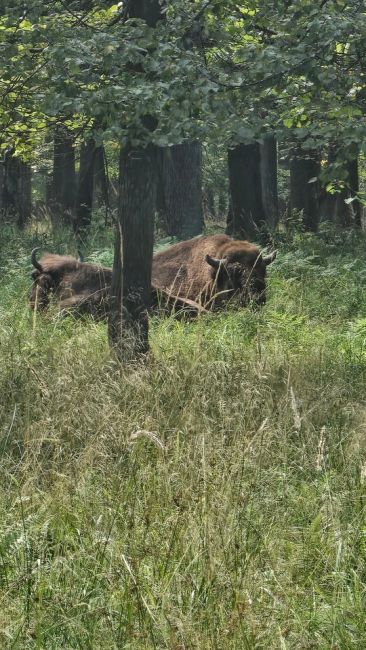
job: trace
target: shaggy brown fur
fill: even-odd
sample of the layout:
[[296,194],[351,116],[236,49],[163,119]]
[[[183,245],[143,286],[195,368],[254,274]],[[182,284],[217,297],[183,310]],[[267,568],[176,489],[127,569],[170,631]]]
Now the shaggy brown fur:
[[79,313],[90,313],[97,317],[105,317],[109,309],[109,299],[112,276],[112,270],[92,264],[81,262],[70,256],[63,256],[47,253],[37,262],[35,258],[35,252],[32,252],[32,262],[37,268],[32,274],[33,284],[30,295],[30,305],[32,309],[47,309],[52,294],[58,304],[60,311],[75,310]]
[[266,268],[275,258],[275,253],[267,257],[263,257],[257,247],[247,241],[232,240],[226,234],[200,237],[176,244],[165,250],[156,254],[153,259],[152,282],[154,286],[173,293],[177,296],[195,301],[208,309],[219,306],[231,299],[237,298],[242,305],[246,305],[251,299],[262,305],[265,301],[265,285]]

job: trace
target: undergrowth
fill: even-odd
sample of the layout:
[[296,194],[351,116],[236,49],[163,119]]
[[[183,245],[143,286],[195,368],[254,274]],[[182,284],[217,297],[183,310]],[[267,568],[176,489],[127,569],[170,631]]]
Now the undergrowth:
[[[26,306],[30,271],[29,252],[34,244],[60,250],[60,241],[31,233],[4,238],[1,254],[0,317],[0,454],[0,647],[28,649],[189,649],[366,648],[365,608],[366,564],[365,506],[366,486],[366,291],[365,239],[359,235],[324,230],[317,236],[301,236],[283,244],[270,273],[268,303],[261,311],[243,310],[205,316],[191,322],[154,318],[151,323],[151,353],[147,364],[123,369],[109,355],[105,325],[88,320],[58,319],[54,313],[34,318]],[[107,264],[112,261],[109,243],[92,241],[87,258]]]

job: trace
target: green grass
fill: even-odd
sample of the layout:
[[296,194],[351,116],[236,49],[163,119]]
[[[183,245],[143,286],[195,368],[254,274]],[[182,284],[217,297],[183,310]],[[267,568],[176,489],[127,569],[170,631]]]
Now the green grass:
[[[31,234],[5,236],[1,256],[0,324],[0,647],[25,649],[218,649],[365,649],[366,528],[365,513],[366,483],[366,281],[365,238],[325,231],[317,237],[303,236],[283,246],[270,274],[268,304],[259,313],[248,310],[206,316],[189,323],[154,318],[151,325],[151,355],[147,365],[122,368],[109,355],[105,325],[89,321],[59,320],[52,314],[34,319],[27,306],[30,248],[40,240]],[[92,242],[88,258],[109,263],[110,250],[106,242]]]

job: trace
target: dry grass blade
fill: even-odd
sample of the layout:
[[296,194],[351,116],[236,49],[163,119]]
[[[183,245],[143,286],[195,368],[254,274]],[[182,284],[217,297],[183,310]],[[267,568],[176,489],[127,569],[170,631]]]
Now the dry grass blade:
[[164,445],[158,437],[157,435],[152,432],[145,430],[137,430],[137,431],[131,434],[130,437],[130,442],[134,442],[139,439],[139,438],[144,437],[150,440],[159,448],[164,451],[165,451],[165,447]]

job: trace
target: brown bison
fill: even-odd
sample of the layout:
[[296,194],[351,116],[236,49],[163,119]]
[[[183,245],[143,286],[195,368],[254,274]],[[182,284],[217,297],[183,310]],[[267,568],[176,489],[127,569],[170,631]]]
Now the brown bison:
[[268,256],[262,256],[258,248],[254,245],[247,241],[234,240],[226,235],[201,236],[191,240],[178,243],[163,251],[156,254],[153,259],[152,282],[154,286],[183,298],[189,299],[208,309],[216,308],[222,306],[230,300],[237,300],[240,305],[246,305],[252,300],[258,304],[264,304],[266,284],[265,280],[267,266],[276,258],[276,251]]
[[30,305],[33,310],[46,310],[49,304],[52,295],[58,303],[60,311],[75,311],[79,313],[89,313],[103,318],[109,309],[109,299],[112,276],[112,269],[78,261],[75,257],[64,256],[47,253],[38,262],[36,256],[37,248],[32,251],[31,261],[35,269],[32,274],[33,284],[30,295]]

